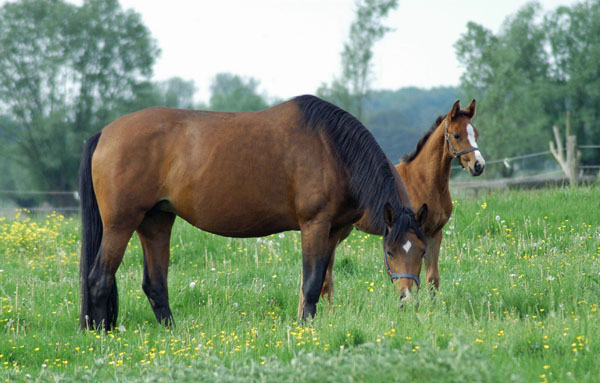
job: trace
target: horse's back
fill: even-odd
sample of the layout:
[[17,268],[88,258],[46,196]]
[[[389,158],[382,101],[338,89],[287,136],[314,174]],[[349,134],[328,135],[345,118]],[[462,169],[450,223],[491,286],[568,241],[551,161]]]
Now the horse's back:
[[[330,164],[336,161],[324,146],[321,137],[299,126],[300,112],[292,101],[263,111],[243,113],[228,113],[157,108],[149,108],[120,118],[104,129],[93,158],[92,168],[95,190],[102,195],[105,206],[99,209],[111,212],[127,212],[134,208],[145,212],[163,200],[161,206],[174,212],[198,227],[220,234],[233,236],[262,235],[267,233],[298,228],[298,209],[304,209],[303,204],[321,204],[321,201],[310,202],[311,197],[317,199],[340,183],[335,173],[337,168]],[[330,180],[328,185],[323,185],[324,178]]]

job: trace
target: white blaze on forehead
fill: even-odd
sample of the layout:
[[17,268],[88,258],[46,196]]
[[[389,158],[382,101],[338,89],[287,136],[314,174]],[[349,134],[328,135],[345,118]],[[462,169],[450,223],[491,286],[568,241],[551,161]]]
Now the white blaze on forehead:
[[412,243],[409,241],[408,241],[401,247],[406,251],[404,252],[408,253],[412,246]]
[[[470,124],[468,124],[467,127],[468,138],[469,144],[473,147],[477,148],[477,143],[473,126]],[[474,153],[476,160],[483,166],[485,166],[485,161],[482,156],[479,150],[475,150]]]

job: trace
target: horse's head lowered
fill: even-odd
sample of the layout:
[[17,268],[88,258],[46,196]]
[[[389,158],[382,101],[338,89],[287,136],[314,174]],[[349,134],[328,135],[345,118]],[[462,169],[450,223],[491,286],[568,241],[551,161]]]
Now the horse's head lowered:
[[442,123],[444,125],[446,148],[448,154],[457,159],[462,167],[466,169],[474,176],[478,176],[483,173],[485,166],[485,161],[481,154],[477,144],[478,132],[471,122],[475,115],[476,101],[472,100],[471,104],[464,110],[460,110],[460,101],[456,101],[450,111],[444,119]]
[[[398,290],[402,298],[410,296],[413,284],[420,288],[420,280],[419,276],[421,271],[422,261],[425,256],[425,246],[424,237],[420,229],[426,218],[428,209],[426,204],[423,204],[416,216],[412,213],[396,217],[392,208],[387,204],[384,214],[386,223],[388,227],[384,236],[384,257],[386,269],[390,277],[391,281],[398,280]],[[398,226],[403,227],[404,231],[402,235],[394,235],[394,230],[398,230]],[[404,222],[397,222],[400,220],[404,220]]]

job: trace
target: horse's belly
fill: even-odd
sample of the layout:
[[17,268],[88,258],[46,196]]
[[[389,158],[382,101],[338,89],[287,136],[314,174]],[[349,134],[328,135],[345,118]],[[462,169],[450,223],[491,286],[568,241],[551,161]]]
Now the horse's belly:
[[190,199],[172,200],[171,204],[174,209],[175,213],[193,225],[205,231],[225,236],[236,237],[252,237],[263,236],[287,230],[298,230],[298,225],[295,215],[288,202],[281,198],[268,198],[268,191],[262,192],[263,198],[252,198],[241,190],[237,192],[227,191],[204,193],[199,189]]
[[233,237],[258,237],[289,230],[298,230],[298,224],[292,217],[282,214],[269,213],[262,211],[254,211],[248,210],[241,212],[231,211],[227,209],[210,209],[206,208],[196,214],[181,213],[180,216],[193,225],[205,231],[224,236]]

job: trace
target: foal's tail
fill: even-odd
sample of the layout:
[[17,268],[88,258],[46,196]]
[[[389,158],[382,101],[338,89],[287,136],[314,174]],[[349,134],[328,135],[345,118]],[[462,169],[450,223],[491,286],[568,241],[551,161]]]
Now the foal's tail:
[[91,168],[91,164],[92,156],[95,150],[101,134],[100,132],[89,138],[85,144],[80,164],[79,175],[79,191],[81,206],[82,225],[80,267],[81,301],[80,324],[81,328],[85,329],[92,326],[92,318],[89,297],[88,277],[96,257],[100,248],[103,232],[102,222],[92,181]]

